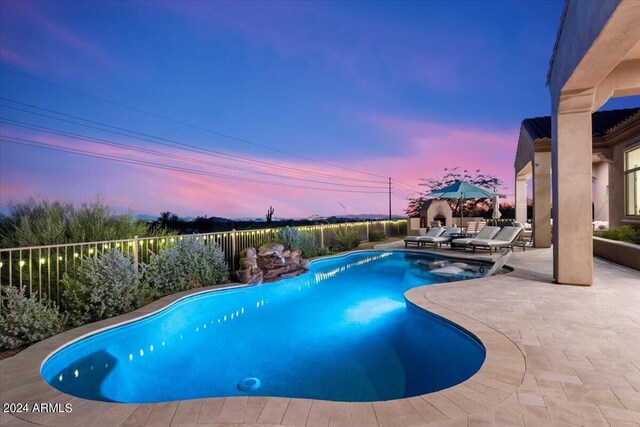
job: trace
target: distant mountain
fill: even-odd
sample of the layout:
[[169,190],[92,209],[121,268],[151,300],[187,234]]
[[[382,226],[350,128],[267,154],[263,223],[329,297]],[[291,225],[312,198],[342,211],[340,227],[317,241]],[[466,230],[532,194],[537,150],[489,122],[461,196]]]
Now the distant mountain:
[[[324,217],[322,218],[331,218],[355,220],[383,220],[388,219],[388,215],[382,214],[354,214],[350,215],[336,215]],[[212,222],[266,222],[265,217],[240,217],[231,219],[220,217],[207,217],[206,220]],[[138,220],[151,222],[157,220],[158,216],[144,214],[135,215]],[[298,221],[307,219],[308,218],[292,217],[273,217],[274,222],[291,220]],[[180,217],[180,221],[189,222],[194,221],[196,217]],[[392,219],[402,219],[407,218],[404,216],[396,215],[392,215]]]
[[143,214],[139,214],[135,216],[135,218],[141,221],[154,221],[158,219],[158,216],[149,215]]
[[[384,220],[389,218],[389,214],[357,214],[355,215],[340,215],[336,217],[351,219],[372,220]],[[405,219],[407,216],[396,215],[392,215],[391,218],[394,219]]]

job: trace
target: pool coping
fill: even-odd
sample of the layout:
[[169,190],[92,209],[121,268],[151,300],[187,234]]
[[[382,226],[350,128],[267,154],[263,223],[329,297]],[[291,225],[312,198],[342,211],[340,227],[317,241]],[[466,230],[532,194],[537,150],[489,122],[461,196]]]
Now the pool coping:
[[[190,423],[237,423],[245,425],[254,423],[278,425],[304,425],[312,415],[327,412],[337,419],[350,416],[354,425],[386,425],[394,419],[424,424],[460,419],[465,421],[469,415],[483,412],[508,399],[522,382],[526,368],[524,356],[516,344],[500,332],[477,320],[436,303],[428,298],[429,290],[453,286],[473,286],[487,279],[483,277],[464,281],[418,286],[406,291],[404,295],[408,302],[458,325],[477,337],[486,348],[486,359],[478,371],[467,380],[444,390],[409,398],[372,402],[337,402],[307,399],[272,397],[243,397],[209,398],[150,404],[107,403],[83,399],[62,393],[45,382],[40,375],[41,364],[56,350],[95,333],[150,316],[185,298],[198,294],[248,286],[239,284],[190,290],[164,297],[130,313],[79,327],[54,336],[33,345],[13,357],[0,361],[0,403],[25,403],[30,406],[42,403],[58,404],[61,412],[19,413],[10,414],[21,420],[44,425],[100,425],[145,424],[151,412],[164,413],[175,423],[182,407],[182,417]],[[66,414],[63,406],[69,402],[74,410]],[[360,252],[379,252],[375,249],[336,255],[338,257]],[[245,415],[246,407],[255,408],[250,418]]]

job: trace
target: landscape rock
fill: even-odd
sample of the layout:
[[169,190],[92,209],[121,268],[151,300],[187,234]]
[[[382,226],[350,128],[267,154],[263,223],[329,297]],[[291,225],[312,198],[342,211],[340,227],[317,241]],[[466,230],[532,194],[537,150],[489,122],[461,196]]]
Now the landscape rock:
[[257,257],[257,264],[258,268],[263,269],[269,270],[281,267],[285,264],[285,259],[282,255],[272,254],[274,255],[262,256]]
[[248,248],[242,252],[243,257],[239,261],[240,269],[233,274],[239,282],[247,284],[259,284],[265,282],[270,282],[282,279],[295,277],[308,271],[309,260],[303,259],[301,250],[292,251],[284,249],[283,245],[276,243],[271,243],[260,246],[257,252],[255,248]]
[[241,271],[242,270],[247,269],[258,268],[257,263],[256,257],[254,256],[253,258],[245,257],[246,258],[241,258],[239,262]]
[[251,284],[259,284],[263,282],[263,271],[257,268],[253,269],[249,268],[250,269],[246,269],[240,270],[235,273],[236,278],[242,283]]
[[269,243],[262,245],[258,250],[258,256],[266,256],[274,254],[277,254],[281,256],[284,250],[284,246],[282,244],[276,243]]

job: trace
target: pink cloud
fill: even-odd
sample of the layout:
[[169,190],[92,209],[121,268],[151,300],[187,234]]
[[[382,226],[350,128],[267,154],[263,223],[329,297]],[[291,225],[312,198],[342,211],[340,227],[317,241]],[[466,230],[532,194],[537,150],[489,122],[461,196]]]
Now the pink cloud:
[[483,172],[498,176],[505,182],[501,191],[506,194],[512,194],[514,177],[513,162],[517,145],[518,130],[496,130],[459,123],[445,123],[377,115],[367,115],[362,117],[364,122],[370,124],[394,137],[398,141],[397,148],[392,157],[378,162],[376,167],[395,172],[394,176],[403,181],[417,184],[420,178],[438,177],[445,167],[459,166],[472,171],[479,169]]
[[0,60],[23,69],[31,70],[35,70],[37,68],[35,63],[30,59],[23,55],[15,51],[4,46],[0,45]]
[[[149,161],[202,172],[219,174],[240,180],[193,174],[178,170],[166,170],[79,157],[64,154],[56,180],[40,170],[4,172],[0,202],[6,203],[7,199],[42,194],[67,200],[86,201],[100,193],[118,204],[138,212],[155,213],[170,209],[183,216],[204,215],[262,217],[270,204],[276,208],[276,216],[307,217],[314,214],[329,215],[342,213],[341,203],[346,206],[348,213],[385,213],[388,208],[387,194],[345,193],[335,191],[344,187],[302,181],[301,178],[382,187],[378,189],[362,189],[368,191],[385,191],[385,180],[307,161],[281,161],[255,156],[251,157],[254,161],[275,163],[279,166],[351,178],[351,181],[337,180],[322,176],[309,176],[264,165],[240,163],[166,147],[148,147],[167,153],[170,158],[87,142],[41,134],[19,132],[12,128],[2,128],[2,133],[43,142],[64,148],[76,148],[137,161]],[[366,116],[363,120],[393,137],[397,142],[387,156],[366,152],[358,159],[336,160],[332,163],[354,169],[368,171],[417,187],[420,179],[438,176],[445,167],[458,166],[496,175],[505,181],[502,193],[513,194],[513,160],[517,139],[517,131],[498,131],[461,124],[450,124],[383,116]],[[24,148],[35,164],[48,162],[46,152]],[[406,206],[406,202],[394,197],[393,212],[400,214]],[[285,184],[333,189],[328,191],[289,187]],[[269,172],[296,179],[292,180],[262,175],[257,172]],[[208,161],[236,168],[231,170],[213,166]],[[246,182],[243,178],[270,181],[270,183]],[[380,183],[374,184],[357,181],[352,179],[371,179]],[[17,150],[22,148],[3,144],[4,148]],[[188,162],[184,157],[196,158],[196,163]],[[242,171],[238,168],[245,168],[252,171]]]
[[[328,215],[341,211],[338,201],[348,205],[351,213],[384,211],[383,194],[339,193],[340,187],[300,180],[337,181],[325,176],[302,176],[296,172],[280,170],[272,166],[249,165],[164,147],[162,149],[170,158],[61,137],[22,132],[9,128],[2,128],[1,134],[37,141],[59,147],[85,150],[108,156],[124,157],[132,161],[156,162],[178,168],[186,168],[201,172],[227,175],[230,179],[192,174],[183,171],[159,169],[136,165],[119,164],[67,154],[69,160],[59,165],[64,175],[58,180],[34,170],[27,173],[22,171],[13,172],[2,180],[12,182],[30,182],[22,188],[22,197],[40,193],[54,194],[65,199],[86,200],[99,193],[118,201],[118,205],[129,207],[137,211],[156,212],[168,209],[185,212],[184,215],[205,214],[223,216],[261,216],[269,205],[277,206],[277,216],[309,216],[313,214]],[[318,173],[334,172],[341,176],[354,176],[347,171],[341,170],[332,171],[323,165],[280,161],[277,166],[298,168]],[[185,161],[184,155],[202,162],[213,162],[234,167],[236,171]],[[30,150],[29,155],[37,165],[38,159],[47,157],[46,151]],[[271,172],[286,177],[295,177],[295,180],[262,175],[257,172]],[[293,188],[289,186],[321,187],[332,191],[321,191],[308,188]],[[253,157],[257,162],[273,162],[272,159]],[[244,178],[255,179],[272,183],[245,182]],[[6,148],[16,150],[22,147],[6,144]],[[0,200],[5,203],[8,197],[2,194]],[[83,197],[77,198],[77,192],[84,192]],[[244,168],[255,171],[239,171],[238,168]]]

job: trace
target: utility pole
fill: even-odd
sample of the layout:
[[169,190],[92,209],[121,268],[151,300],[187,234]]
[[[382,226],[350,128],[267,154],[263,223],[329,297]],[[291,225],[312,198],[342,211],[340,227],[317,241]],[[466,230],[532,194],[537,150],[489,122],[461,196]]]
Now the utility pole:
[[391,177],[389,177],[388,180],[388,188],[389,206],[389,220],[393,219],[392,218],[392,216],[391,209],[392,209],[391,202]]

